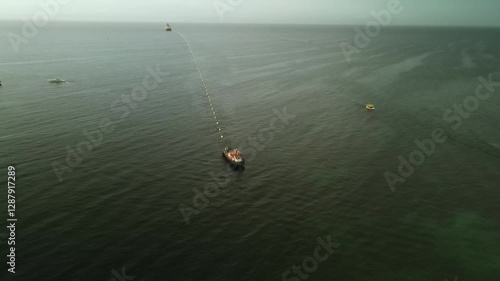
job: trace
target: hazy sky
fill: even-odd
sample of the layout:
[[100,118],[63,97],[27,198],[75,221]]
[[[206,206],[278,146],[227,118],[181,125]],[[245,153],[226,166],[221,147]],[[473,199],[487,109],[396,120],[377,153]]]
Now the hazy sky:
[[[60,11],[53,18],[57,20],[114,21],[200,22],[225,22],[229,23],[240,22],[285,23],[330,24],[365,24],[370,18],[370,11],[378,11],[385,8],[390,0],[59,0],[68,3],[60,6]],[[391,23],[397,25],[450,25],[473,26],[500,26],[500,0],[400,0],[404,9],[399,15],[395,15]],[[42,11],[39,2],[49,2],[58,0],[1,0],[0,19],[19,19],[23,17],[32,18],[35,13]],[[221,8],[231,2],[239,4],[224,13],[224,19],[220,18],[214,6],[217,2]]]

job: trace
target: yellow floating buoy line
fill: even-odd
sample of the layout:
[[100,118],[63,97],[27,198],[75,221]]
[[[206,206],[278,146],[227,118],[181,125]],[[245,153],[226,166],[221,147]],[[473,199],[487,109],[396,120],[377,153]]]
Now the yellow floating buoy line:
[[[200,67],[197,59],[191,46],[189,42],[181,33],[177,32],[176,32],[179,36],[183,38],[183,39],[186,43],[191,53],[197,68],[202,84],[205,90],[205,93],[207,97],[210,108],[214,117],[214,120],[217,120],[217,117],[209,91],[206,85],[205,80]],[[220,134],[221,141],[224,137],[223,133],[222,135],[222,130],[220,126],[218,121],[215,121],[217,130]]]

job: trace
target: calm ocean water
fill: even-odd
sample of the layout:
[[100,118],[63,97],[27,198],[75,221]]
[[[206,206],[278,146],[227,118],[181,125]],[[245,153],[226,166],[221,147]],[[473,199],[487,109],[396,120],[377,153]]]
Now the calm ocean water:
[[[20,24],[5,22],[0,23],[0,79],[4,85],[0,88],[0,156],[2,170],[13,164],[17,170],[16,276],[6,272],[5,226],[1,232],[2,280],[113,280],[123,267],[134,280],[201,280],[212,281],[247,280],[282,280],[282,273],[312,256],[320,238],[330,237],[341,245],[309,275],[308,280],[382,281],[393,280],[499,280],[500,276],[500,185],[499,85],[486,100],[472,100],[480,76],[500,81],[500,30],[490,29],[432,28],[387,28],[347,64],[338,43],[354,41],[354,27],[227,25],[174,25],[174,30],[187,37],[200,65],[224,139],[223,144],[191,53],[179,34],[163,32],[161,24],[50,23],[15,54],[5,34],[22,30]],[[408,160],[410,153],[418,148],[414,140],[430,139],[435,128],[441,128],[448,138],[403,182],[397,182],[393,193],[383,175],[388,171],[398,175],[399,155]],[[66,165],[68,153],[87,140],[84,131],[96,137],[104,118],[114,123],[113,130],[103,134],[102,142],[73,169],[65,169],[60,183],[52,164]],[[193,208],[193,196],[213,181],[213,174],[228,185],[208,200],[208,206],[191,214],[187,225],[179,207]],[[250,158],[244,170],[230,170],[220,154],[223,145],[237,146]],[[147,91],[144,100],[126,102],[133,90],[159,69],[160,84]],[[467,118],[451,113],[452,123],[443,119],[443,113],[467,99],[475,107]],[[49,84],[47,78],[66,78],[67,84]],[[364,108],[365,103],[375,103],[376,110],[368,113]],[[274,132],[268,129],[273,121],[278,125]],[[280,114],[291,115],[283,124]],[[4,215],[6,201],[0,203]]]

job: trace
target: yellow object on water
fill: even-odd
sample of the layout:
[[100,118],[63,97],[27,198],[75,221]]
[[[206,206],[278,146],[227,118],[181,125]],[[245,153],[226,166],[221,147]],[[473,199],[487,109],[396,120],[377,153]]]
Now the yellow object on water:
[[365,106],[367,110],[374,110],[375,108],[373,104],[368,104]]

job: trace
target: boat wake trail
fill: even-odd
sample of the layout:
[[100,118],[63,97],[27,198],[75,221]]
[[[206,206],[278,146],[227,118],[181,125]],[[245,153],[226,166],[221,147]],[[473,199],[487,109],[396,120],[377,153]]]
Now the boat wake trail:
[[218,120],[217,117],[210,94],[206,85],[204,77],[201,71],[201,69],[197,59],[189,41],[180,33],[176,32],[186,43],[191,53],[197,68],[202,84],[205,90],[205,94],[208,100],[209,105],[212,112],[217,130],[220,134],[220,139],[224,144],[224,135],[222,134],[222,130]]

